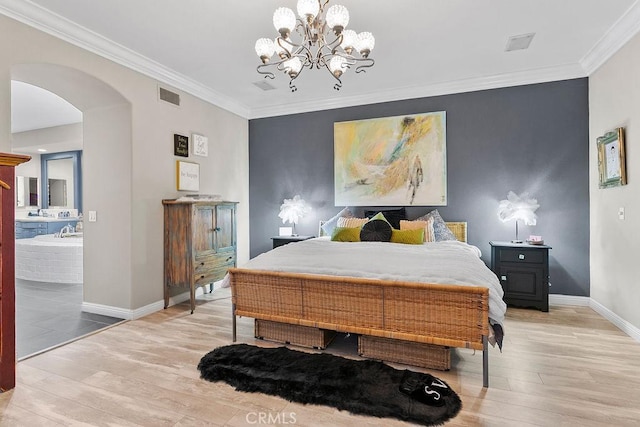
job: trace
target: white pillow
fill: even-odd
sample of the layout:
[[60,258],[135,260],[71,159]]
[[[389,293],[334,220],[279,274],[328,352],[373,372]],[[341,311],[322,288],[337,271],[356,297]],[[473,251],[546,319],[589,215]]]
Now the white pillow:
[[341,217],[354,217],[353,213],[350,211],[348,207],[344,207],[338,214],[326,221],[321,227],[322,231],[327,235],[332,235],[333,231],[337,225],[338,219]]

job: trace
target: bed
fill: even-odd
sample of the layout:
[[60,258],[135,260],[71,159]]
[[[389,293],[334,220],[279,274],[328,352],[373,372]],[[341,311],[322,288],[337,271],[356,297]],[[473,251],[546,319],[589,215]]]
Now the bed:
[[[437,253],[436,246],[469,252],[474,247],[459,242],[406,245],[378,242],[347,243],[333,242],[326,238],[319,238],[280,247],[254,258],[245,267],[229,269],[228,281],[232,289],[233,342],[236,342],[236,315],[277,323],[350,333],[402,343],[427,344],[438,348],[457,347],[483,351],[483,386],[488,388],[488,343],[491,327],[489,322],[501,324],[504,314],[500,284],[476,253],[477,262],[471,258],[461,264],[483,264],[477,269],[481,277],[477,281],[493,281],[488,287],[481,283],[469,283],[447,274],[445,278],[426,281],[422,270],[412,271],[407,275],[397,274],[403,267],[401,259],[424,255],[413,255],[413,250]],[[384,262],[373,258],[389,259],[387,267],[381,266],[378,272],[368,272],[359,278],[361,267],[333,267],[340,259],[349,258],[348,264],[368,261],[370,270]],[[356,257],[334,254],[334,249],[354,251],[360,246],[370,252],[364,255],[365,261],[353,261]],[[446,223],[459,240],[466,240],[466,223]],[[434,261],[427,264],[442,264],[435,255]],[[388,272],[394,265],[398,272]],[[408,248],[412,246],[424,246],[424,248]],[[490,304],[495,312],[490,314]]]

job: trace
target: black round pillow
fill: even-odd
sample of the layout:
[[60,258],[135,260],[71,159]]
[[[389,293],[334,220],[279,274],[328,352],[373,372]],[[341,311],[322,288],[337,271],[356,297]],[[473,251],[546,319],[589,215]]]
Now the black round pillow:
[[389,242],[391,238],[392,232],[391,226],[388,222],[383,220],[375,219],[376,220],[371,220],[364,224],[361,230],[360,235],[360,241],[374,241]]

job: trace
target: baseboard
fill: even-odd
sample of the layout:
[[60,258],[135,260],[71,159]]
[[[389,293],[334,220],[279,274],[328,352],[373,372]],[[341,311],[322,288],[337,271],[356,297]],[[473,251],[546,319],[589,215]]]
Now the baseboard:
[[595,311],[604,317],[620,329],[625,333],[640,343],[640,329],[636,327],[619,316],[603,305],[596,301],[590,298],[590,302],[589,306]]
[[96,314],[113,317],[129,320],[133,319],[133,310],[99,304],[83,302],[81,306],[81,311]]
[[581,306],[590,306],[590,298],[582,296],[576,296],[557,294],[549,294],[549,305],[558,305]]

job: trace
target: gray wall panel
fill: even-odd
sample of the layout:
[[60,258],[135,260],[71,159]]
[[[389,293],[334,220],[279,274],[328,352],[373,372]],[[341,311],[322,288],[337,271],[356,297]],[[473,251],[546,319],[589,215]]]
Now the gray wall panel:
[[[551,293],[584,296],[589,296],[589,223],[588,152],[590,145],[588,131],[588,80],[584,78],[564,81],[392,102],[270,118],[251,120],[249,124],[251,257],[271,249],[271,239],[282,225],[277,215],[283,199],[299,195],[313,206],[314,211],[297,226],[299,234],[317,234],[317,221],[331,217],[342,208],[334,206],[333,183],[333,122],[446,110],[447,129],[448,206],[438,208],[445,220],[468,220],[469,242],[482,250],[485,263],[490,264],[489,240],[511,240],[515,233],[514,222],[502,223],[497,218],[497,204],[511,190],[516,192],[529,191],[539,202],[538,225],[530,227],[520,225],[520,236],[539,235],[554,248],[550,251]],[[409,218],[415,218],[433,208],[422,206],[407,208]]]

